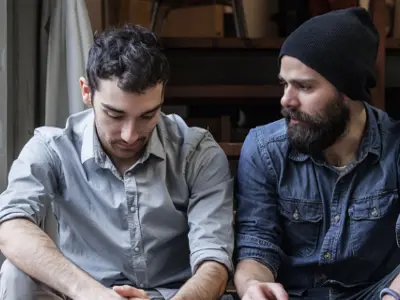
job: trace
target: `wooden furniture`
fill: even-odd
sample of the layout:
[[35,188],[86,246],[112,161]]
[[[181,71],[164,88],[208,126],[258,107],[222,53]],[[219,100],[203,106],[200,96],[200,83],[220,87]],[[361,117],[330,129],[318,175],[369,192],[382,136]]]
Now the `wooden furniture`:
[[[200,106],[207,107],[212,111],[214,107],[243,108],[254,107],[268,116],[261,123],[265,123],[280,118],[279,100],[282,94],[282,89],[275,78],[278,71],[276,64],[276,57],[284,38],[268,38],[255,39],[231,38],[168,38],[163,37],[162,42],[171,65],[172,71],[172,77],[167,87],[165,97],[165,104],[192,106],[195,112]],[[380,45],[376,65],[377,86],[372,91],[372,104],[381,109],[385,110],[385,78],[387,53],[400,52],[400,39],[387,38],[385,31],[387,24],[387,11],[385,1],[379,0],[370,0],[369,10],[380,34]],[[241,141],[234,137],[235,123],[231,120],[227,123],[221,121],[221,125],[228,134],[218,136],[218,142],[230,158],[235,159],[240,155]],[[109,15],[107,19],[115,23],[127,18],[127,7],[133,3],[145,3],[154,0],[103,0],[113,7],[108,9],[104,15],[114,13],[114,16]],[[146,17],[143,21],[149,26],[155,26],[151,19],[157,7],[148,6],[142,15]],[[155,5],[161,5],[162,1],[154,1]],[[220,117],[227,117],[224,111]],[[196,2],[206,3],[200,0],[192,0]],[[215,0],[210,0],[215,4]],[[115,15],[118,11],[120,15]],[[250,119],[254,116],[250,114]]]
[[171,10],[179,9],[181,8],[198,6],[211,5],[231,5],[235,22],[236,33],[238,37],[242,38],[246,37],[246,26],[244,12],[243,4],[242,0],[152,0],[151,19],[151,28],[154,32],[156,30],[156,26],[159,19],[160,6],[164,5],[166,8],[162,17],[161,20],[163,23],[164,21]]
[[[167,5],[161,4],[158,7],[158,22],[156,22],[154,30],[159,36],[166,37],[222,37],[224,34],[224,5],[208,5],[186,6],[181,9],[177,9],[169,10]],[[153,5],[153,0],[86,0],[87,2],[102,1],[104,6],[103,13],[104,27],[113,26],[120,26],[126,23],[132,23],[141,25],[151,29],[151,20]],[[163,25],[162,32],[159,28]],[[165,19],[162,25],[161,19]],[[91,15],[95,15],[94,11]],[[93,17],[94,21],[98,21]]]

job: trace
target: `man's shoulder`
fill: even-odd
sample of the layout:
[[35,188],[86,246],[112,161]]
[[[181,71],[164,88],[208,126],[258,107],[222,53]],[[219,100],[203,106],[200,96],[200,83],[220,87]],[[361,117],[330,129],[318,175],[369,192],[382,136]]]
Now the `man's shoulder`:
[[171,114],[167,115],[163,114],[162,113],[160,121],[158,124],[158,129],[160,133],[160,136],[166,148],[173,148],[180,151],[185,150],[190,150],[195,148],[207,138],[207,140],[211,140],[217,144],[213,139],[211,133],[207,130],[203,128],[197,127],[192,127],[187,125],[183,118],[176,114]]
[[64,128],[52,126],[45,126],[37,127],[34,132],[34,136],[39,136],[44,142],[51,146],[54,146],[60,143],[73,143],[78,140],[81,140],[85,129],[89,123],[89,122],[93,122],[93,114],[91,110],[86,110],[81,112],[71,115],[67,120]]
[[391,138],[395,138],[395,140],[396,140],[400,139],[400,137],[398,133],[400,129],[400,121],[394,119],[386,112],[381,110],[374,107],[371,107],[371,111],[375,116],[377,124],[382,134],[385,136],[389,135]]
[[256,142],[257,142],[258,146],[265,146],[269,144],[274,144],[283,145],[287,143],[287,128],[286,123],[284,119],[279,119],[279,120],[266,124],[267,125],[258,126],[250,130],[249,136],[253,135]]

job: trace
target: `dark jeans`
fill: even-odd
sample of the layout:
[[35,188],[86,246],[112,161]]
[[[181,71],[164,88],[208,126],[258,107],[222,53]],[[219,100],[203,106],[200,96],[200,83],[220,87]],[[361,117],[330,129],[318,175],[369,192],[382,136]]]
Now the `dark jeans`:
[[[157,292],[153,291],[152,293],[148,293],[148,296],[149,294],[151,300],[166,300]],[[235,300],[240,298],[236,298],[229,294],[225,294],[227,295],[223,295],[219,300]]]
[[349,288],[327,287],[316,288],[308,290],[304,295],[300,296],[290,296],[290,300],[297,300],[301,299],[306,300],[367,300],[375,300],[379,299],[379,294],[382,289],[390,286],[391,282],[400,274],[400,265],[396,269],[386,276],[379,281],[373,284],[363,288]]
[[[378,300],[380,291],[385,287],[389,287],[391,283],[400,273],[400,265],[396,269],[386,276],[379,281],[373,284],[363,288],[348,288],[328,287],[324,287],[314,288],[307,291],[301,296],[294,296],[290,295],[289,300],[355,300]],[[219,300],[240,300],[240,298],[236,295],[227,295]]]
[[[227,295],[223,295],[220,299],[219,297],[219,300],[235,300],[240,298],[234,298],[232,295],[228,294]],[[166,300],[162,297],[151,297],[151,300]]]

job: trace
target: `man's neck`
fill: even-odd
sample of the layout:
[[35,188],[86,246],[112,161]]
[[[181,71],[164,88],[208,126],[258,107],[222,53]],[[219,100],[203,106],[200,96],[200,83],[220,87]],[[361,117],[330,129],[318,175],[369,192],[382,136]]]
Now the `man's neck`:
[[348,164],[354,160],[359,147],[363,137],[367,120],[366,110],[362,102],[354,103],[353,107],[350,108],[350,120],[347,127],[345,134],[333,145],[324,151],[324,156],[328,163],[334,166],[344,166]]

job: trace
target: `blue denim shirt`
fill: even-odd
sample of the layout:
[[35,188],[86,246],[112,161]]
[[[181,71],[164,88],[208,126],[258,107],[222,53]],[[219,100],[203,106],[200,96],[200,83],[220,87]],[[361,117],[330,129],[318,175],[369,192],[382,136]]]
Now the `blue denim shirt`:
[[253,259],[262,263],[270,269],[278,282],[282,283],[290,293],[296,294],[310,288],[336,284],[345,287],[351,287],[375,282],[394,269],[400,262],[400,231],[398,190],[399,186],[399,163],[400,123],[390,119],[386,113],[365,104],[367,115],[367,126],[354,163],[341,172],[328,164],[323,157],[312,157],[295,151],[288,143],[285,120],[280,120],[270,124],[252,129],[246,138],[242,150],[238,168],[237,181],[237,246],[237,260]]

